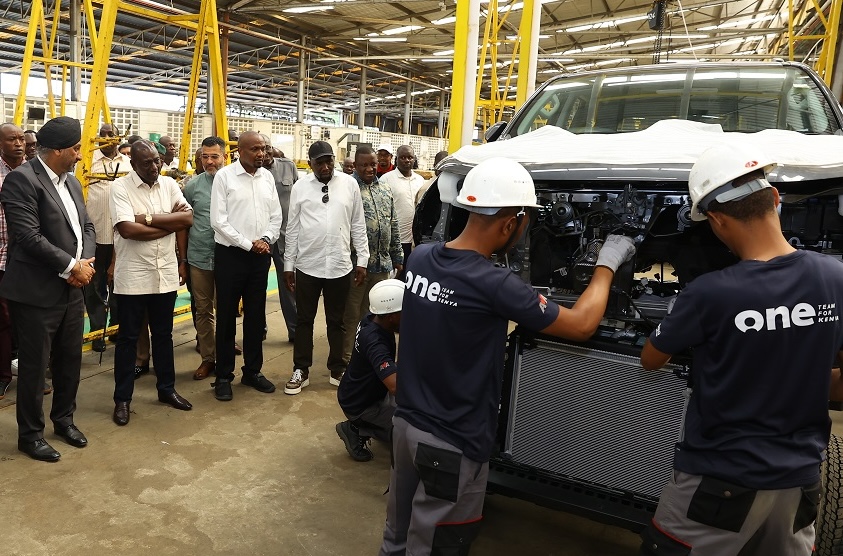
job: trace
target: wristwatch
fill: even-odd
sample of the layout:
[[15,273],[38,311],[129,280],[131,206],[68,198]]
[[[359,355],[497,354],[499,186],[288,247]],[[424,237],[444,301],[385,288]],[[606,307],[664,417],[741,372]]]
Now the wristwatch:
[[151,214],[147,213],[145,216],[145,222],[147,226],[151,226],[153,218]]

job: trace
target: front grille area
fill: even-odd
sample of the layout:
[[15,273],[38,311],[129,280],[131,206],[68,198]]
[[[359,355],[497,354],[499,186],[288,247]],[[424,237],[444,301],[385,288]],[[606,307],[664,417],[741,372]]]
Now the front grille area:
[[511,406],[506,442],[506,453],[512,461],[577,480],[656,498],[671,474],[674,445],[679,439],[683,416],[685,381],[672,374],[676,367],[669,366],[659,371],[645,371],[640,366],[638,358],[566,344],[540,341],[535,348],[525,350],[518,360],[513,377]]

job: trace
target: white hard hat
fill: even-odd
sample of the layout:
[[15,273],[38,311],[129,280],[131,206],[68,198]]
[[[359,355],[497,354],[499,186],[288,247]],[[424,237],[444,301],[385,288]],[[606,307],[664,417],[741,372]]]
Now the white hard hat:
[[464,181],[462,188],[453,204],[458,207],[481,214],[492,215],[497,213],[503,207],[538,207],[533,180],[528,171],[519,163],[511,159],[498,157],[485,160],[480,163],[469,171]]
[[702,153],[690,171],[689,180],[689,191],[692,202],[691,217],[693,221],[702,221],[707,219],[704,210],[713,199],[722,202],[739,200],[757,191],[772,186],[764,179],[754,180],[737,187],[732,187],[732,181],[754,171],[763,170],[765,175],[775,166],[775,162],[760,149],[732,144],[722,144],[708,149]]
[[381,315],[399,312],[402,310],[402,304],[405,287],[405,282],[395,279],[389,279],[376,283],[369,292],[370,312],[376,315]]
[[386,143],[379,145],[375,151],[376,152],[383,150],[389,153],[389,154],[393,154],[393,150],[391,144],[387,143]]

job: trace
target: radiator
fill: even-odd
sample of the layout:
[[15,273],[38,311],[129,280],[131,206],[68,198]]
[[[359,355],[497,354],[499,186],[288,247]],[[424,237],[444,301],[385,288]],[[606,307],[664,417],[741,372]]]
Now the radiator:
[[675,365],[658,371],[644,371],[636,357],[561,343],[538,341],[535,348],[525,349],[515,362],[505,449],[506,454],[512,461],[577,480],[657,498],[671,475],[674,444],[679,440],[684,412],[686,381],[674,375]]

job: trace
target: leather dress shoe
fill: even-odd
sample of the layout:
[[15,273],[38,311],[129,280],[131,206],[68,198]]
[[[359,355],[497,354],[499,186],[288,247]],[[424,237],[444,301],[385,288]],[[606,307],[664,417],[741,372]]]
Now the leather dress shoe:
[[236,356],[242,355],[243,351],[241,346],[236,342],[235,341],[234,348],[234,352]]
[[55,434],[63,439],[72,446],[79,448],[84,448],[88,443],[86,436],[74,425],[72,424],[66,427],[55,426],[54,430]]
[[175,391],[171,393],[163,393],[159,392],[158,396],[158,400],[180,410],[187,411],[192,409],[192,404]]
[[18,442],[18,450],[36,460],[50,462],[54,462],[59,460],[61,456],[60,453],[50,446],[44,439],[40,439],[33,441],[26,441],[19,439]]
[[136,380],[142,376],[150,372],[150,368],[148,364],[144,365],[134,365],[134,379]]
[[100,338],[101,339],[94,339],[92,342],[92,351],[97,352],[104,352],[106,349],[106,345],[105,340]]
[[114,411],[113,415],[113,419],[116,424],[120,426],[125,426],[129,421],[130,406],[130,402],[117,402]]
[[192,378],[195,380],[202,380],[206,378],[215,371],[215,363],[213,362],[203,361],[194,373]]

